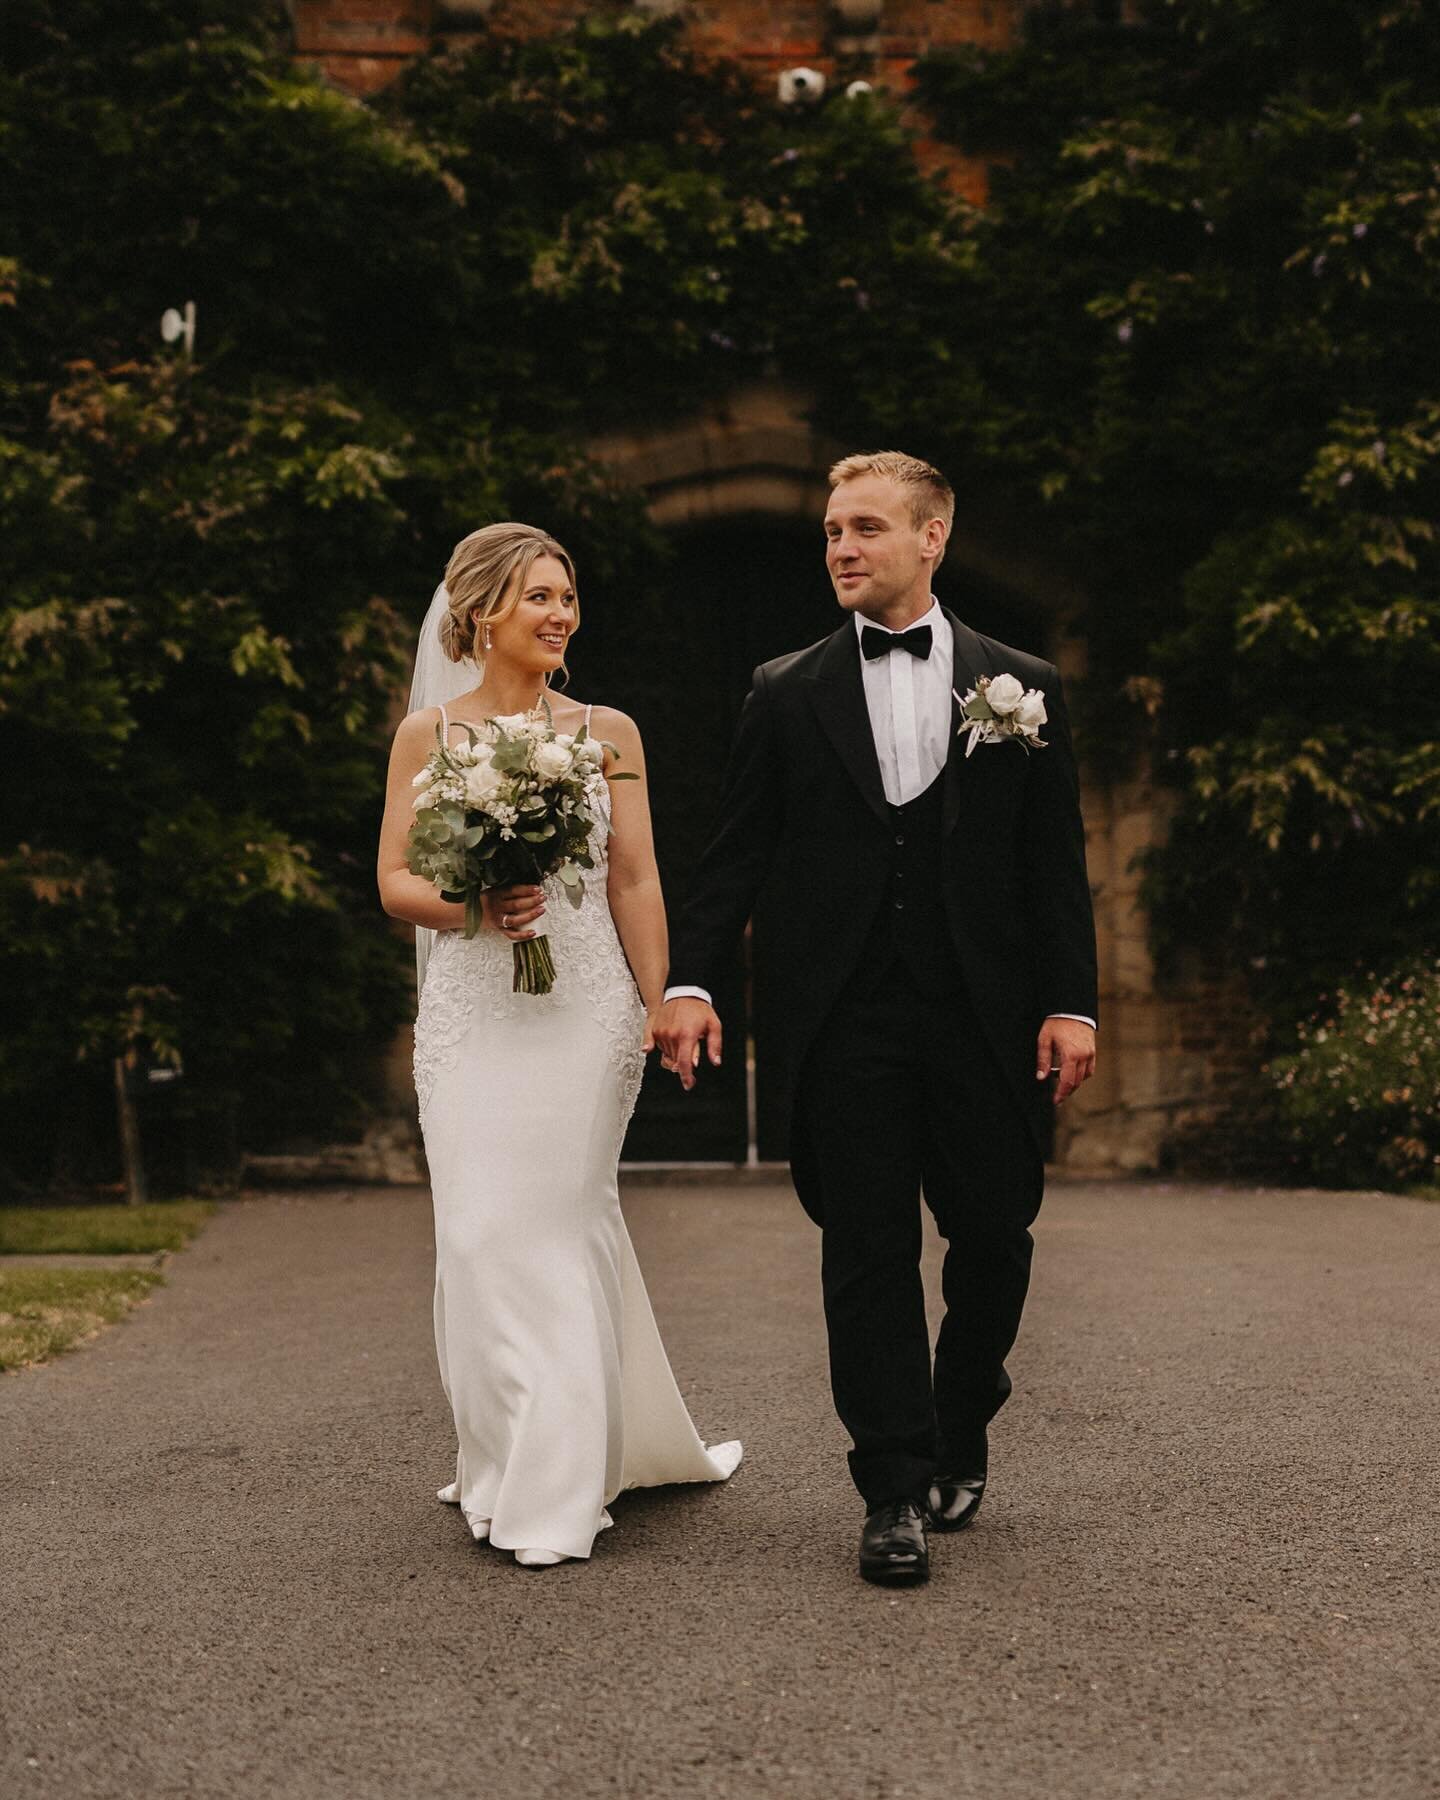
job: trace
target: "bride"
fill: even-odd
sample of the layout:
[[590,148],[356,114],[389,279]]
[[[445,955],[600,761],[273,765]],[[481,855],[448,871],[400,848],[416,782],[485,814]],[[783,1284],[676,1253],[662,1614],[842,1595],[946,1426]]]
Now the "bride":
[[[437,1496],[460,1506],[472,1532],[531,1568],[589,1556],[610,1501],[625,1488],[726,1479],[741,1459],[739,1442],[707,1450],[696,1433],[667,1362],[619,1206],[616,1165],[651,1041],[648,1018],[661,1005],[668,953],[665,913],[653,849],[640,734],[628,716],[547,692],[580,620],[572,559],[544,531],[504,522],[474,532],[457,545],[423,626],[410,711],[395,735],[377,866],[384,910],[416,925],[421,994],[415,1032],[415,1082],[433,1190],[437,1258],[434,1319],[440,1374],[459,1438],[455,1481]],[[546,700],[562,733],[586,727],[607,743],[606,770],[636,773],[640,780],[609,783],[582,906],[555,903],[562,885],[514,886],[485,894],[483,929],[466,941],[463,910],[406,867],[413,783],[440,731],[455,742],[461,727],[534,710]],[[511,944],[539,930],[550,933],[557,975],[550,995],[513,994]]]

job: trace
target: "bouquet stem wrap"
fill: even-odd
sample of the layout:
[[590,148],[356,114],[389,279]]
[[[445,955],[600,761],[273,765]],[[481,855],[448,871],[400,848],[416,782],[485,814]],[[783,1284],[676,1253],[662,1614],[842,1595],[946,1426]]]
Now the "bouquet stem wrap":
[[513,974],[512,991],[517,993],[544,994],[551,992],[555,981],[556,971],[547,933],[538,930],[529,941],[513,942]]

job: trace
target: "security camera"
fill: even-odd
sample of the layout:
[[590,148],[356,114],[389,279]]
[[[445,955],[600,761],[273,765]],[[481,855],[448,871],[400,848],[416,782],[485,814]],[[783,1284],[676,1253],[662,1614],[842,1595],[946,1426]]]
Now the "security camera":
[[822,73],[810,68],[800,67],[783,71],[778,78],[778,97],[784,105],[813,104],[819,101],[825,92],[826,80]]

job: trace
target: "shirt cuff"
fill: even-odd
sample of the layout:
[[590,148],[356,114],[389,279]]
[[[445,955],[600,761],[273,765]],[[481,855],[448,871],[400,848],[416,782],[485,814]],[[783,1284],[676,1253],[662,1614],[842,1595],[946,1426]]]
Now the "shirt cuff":
[[1070,1019],[1087,1024],[1093,1030],[1099,1031],[1097,1022],[1090,1016],[1061,1012],[1047,1014],[1046,1018],[1061,1018]]
[[662,998],[667,1002],[673,999],[686,997],[699,999],[708,1005],[713,1005],[712,996],[710,992],[702,988],[689,986],[667,987]]

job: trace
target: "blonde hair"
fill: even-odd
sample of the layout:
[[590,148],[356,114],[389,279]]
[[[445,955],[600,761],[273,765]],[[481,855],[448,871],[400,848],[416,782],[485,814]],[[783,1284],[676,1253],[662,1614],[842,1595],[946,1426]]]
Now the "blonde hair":
[[[845,481],[872,474],[896,484],[905,491],[912,523],[918,531],[931,519],[941,519],[947,544],[953,523],[955,499],[952,487],[940,471],[924,461],[899,452],[883,451],[850,455],[836,462],[829,471],[828,480],[832,490]],[[936,566],[943,560],[945,545],[935,559]]]
[[456,545],[446,567],[444,579],[450,607],[440,626],[440,645],[453,662],[469,658],[484,667],[483,626],[507,619],[519,604],[530,568],[540,556],[551,555],[563,565],[575,599],[572,632],[579,627],[579,606],[573,559],[555,539],[539,528],[516,522],[498,522],[474,531]]

